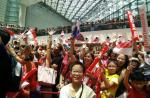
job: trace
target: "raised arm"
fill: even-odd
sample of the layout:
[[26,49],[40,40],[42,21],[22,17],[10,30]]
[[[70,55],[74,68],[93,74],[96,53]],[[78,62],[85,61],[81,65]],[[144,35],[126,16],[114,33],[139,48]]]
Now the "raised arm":
[[25,61],[18,56],[15,52],[15,50],[11,47],[12,46],[8,44],[7,47],[7,49],[12,56],[19,62],[20,62],[22,65]]
[[51,67],[51,51],[52,39],[52,35],[49,35],[48,39],[47,48],[46,54],[47,54],[46,62],[46,66],[49,67]]
[[63,45],[63,41],[62,38],[59,38],[59,42],[62,49],[63,56],[65,56],[66,52]]
[[75,49],[75,39],[71,37],[70,41],[71,39],[71,47],[70,51],[73,56]]
[[131,90],[132,88],[130,84],[129,83],[129,76],[132,70],[132,67],[130,66],[128,66],[125,72],[124,80],[123,83],[124,81],[124,86],[125,86],[127,90]]

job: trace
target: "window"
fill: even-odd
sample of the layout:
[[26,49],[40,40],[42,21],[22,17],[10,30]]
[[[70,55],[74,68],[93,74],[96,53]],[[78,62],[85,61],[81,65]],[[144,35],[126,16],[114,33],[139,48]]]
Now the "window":
[[131,3],[131,10],[137,8],[137,2],[135,1]]

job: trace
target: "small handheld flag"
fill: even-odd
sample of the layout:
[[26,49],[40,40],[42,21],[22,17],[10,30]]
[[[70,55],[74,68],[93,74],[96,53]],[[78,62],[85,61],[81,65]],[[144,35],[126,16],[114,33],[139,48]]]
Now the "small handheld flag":
[[78,40],[83,41],[84,41],[84,37],[83,36],[80,32],[80,23],[78,21],[75,26],[73,28],[72,33],[72,37]]

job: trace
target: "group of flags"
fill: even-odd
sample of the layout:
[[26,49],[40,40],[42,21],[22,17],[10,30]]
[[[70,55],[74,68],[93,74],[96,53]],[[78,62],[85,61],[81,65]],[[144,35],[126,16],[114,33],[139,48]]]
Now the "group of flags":
[[31,28],[28,30],[26,32],[26,29],[23,33],[17,34],[12,30],[9,28],[5,28],[4,30],[10,34],[12,40],[16,40],[15,39],[19,40],[23,40],[25,43],[26,44],[31,44],[38,45],[37,36],[36,34],[37,32],[35,28]]
[[[113,52],[118,53],[122,53],[127,55],[131,55],[133,50],[133,43],[139,40],[139,37],[137,32],[136,29],[134,22],[133,15],[131,11],[127,11],[128,19],[129,23],[132,36],[130,41],[121,41],[121,38],[118,43],[116,39],[116,45],[113,50]],[[37,37],[36,34],[37,32],[35,28],[30,28],[29,30],[25,32],[20,34],[19,37],[21,39],[25,39],[23,40],[27,43],[31,43],[35,45],[38,45]],[[74,26],[73,25],[71,37],[74,39],[84,42],[86,41],[86,37],[85,39],[84,37],[80,31],[80,23],[78,20]],[[13,37],[11,38],[16,38],[16,34],[11,30],[8,28],[4,29]],[[91,40],[92,43],[99,43],[99,37],[93,37]],[[109,47],[110,43],[110,39],[108,38],[106,38],[105,42]],[[59,35],[63,38],[65,35],[64,31],[62,29],[61,35]],[[62,42],[64,43],[68,43],[68,41],[66,40],[64,41]]]

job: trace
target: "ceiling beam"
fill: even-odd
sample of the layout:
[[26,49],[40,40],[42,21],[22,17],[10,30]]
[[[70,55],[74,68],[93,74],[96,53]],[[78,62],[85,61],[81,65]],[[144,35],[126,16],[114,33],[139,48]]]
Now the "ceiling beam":
[[85,4],[88,0],[85,0],[84,2],[76,12],[72,18],[71,17],[71,21],[76,15],[79,11]]
[[79,0],[78,1],[77,3],[72,10],[69,15],[70,17],[71,14],[79,3],[81,1]]
[[60,0],[57,0],[56,10],[57,12],[58,5]]
[[[93,2],[86,8],[91,8],[89,7],[96,1],[93,0]],[[81,15],[80,16],[82,16],[82,14],[88,9],[85,9]],[[79,18],[78,17],[78,19],[79,19]]]
[[91,12],[99,3],[103,1],[104,0],[101,0],[93,6],[87,13],[85,13],[83,17],[79,17],[82,18],[84,17]]
[[[89,9],[90,7],[95,1],[94,1],[87,7],[85,7]],[[83,16],[81,15],[87,10],[86,8],[83,12],[83,13],[82,12],[80,16]],[[78,16],[78,21],[80,19]],[[95,5],[94,4],[94,6],[95,6]]]
[[60,14],[50,6],[46,4],[43,2],[39,2],[40,5],[45,7],[51,11],[55,13],[64,19],[68,22],[70,22],[72,25],[72,22],[68,19],[64,17],[64,16]]
[[74,0],[71,0],[68,7],[67,8],[67,9],[64,15],[66,18],[66,15],[68,11],[68,10],[70,7],[73,1]]
[[62,11],[62,9],[65,9],[63,7],[67,0],[65,0],[61,8],[60,14]]

